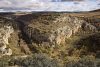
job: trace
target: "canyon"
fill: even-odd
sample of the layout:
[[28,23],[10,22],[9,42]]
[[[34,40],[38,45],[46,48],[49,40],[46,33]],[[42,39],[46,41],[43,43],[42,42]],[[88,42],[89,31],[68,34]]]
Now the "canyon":
[[[2,58],[6,56],[13,57],[17,57],[25,56],[25,57],[33,55],[38,54],[38,53],[42,55],[41,53],[46,54],[47,54],[49,58],[59,60],[59,63],[60,61],[62,66],[65,62],[73,61],[77,61],[77,62],[85,56],[90,58],[91,59],[99,59],[100,57],[100,18],[100,13],[99,11],[95,12],[97,11],[93,12],[79,13],[66,13],[48,12],[30,13],[25,14],[13,13],[5,13],[0,14],[0,58]],[[66,64],[66,67],[70,67],[72,66],[67,66]],[[41,55],[37,56],[39,57]],[[62,67],[61,65],[60,67]],[[99,67],[98,65],[97,67]]]

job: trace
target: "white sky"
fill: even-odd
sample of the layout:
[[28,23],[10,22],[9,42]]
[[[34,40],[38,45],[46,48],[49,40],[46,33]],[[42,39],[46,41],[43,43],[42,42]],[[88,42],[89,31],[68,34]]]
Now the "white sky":
[[[100,0],[85,0],[78,2],[79,1],[75,2],[71,1],[61,2],[57,2],[60,1],[62,0],[0,0],[0,8],[3,8],[1,7],[6,8],[4,7],[10,8],[8,7],[17,8],[28,8],[32,10],[33,11],[39,11],[37,10],[42,11],[89,11],[97,9],[100,9]],[[56,2],[52,2],[52,1],[56,1]]]

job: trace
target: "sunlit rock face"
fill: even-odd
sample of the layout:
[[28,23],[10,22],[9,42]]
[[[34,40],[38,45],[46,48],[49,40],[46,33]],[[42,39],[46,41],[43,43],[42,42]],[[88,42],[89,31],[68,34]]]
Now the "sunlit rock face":
[[8,39],[10,37],[11,33],[15,32],[14,31],[12,27],[10,26],[3,25],[5,26],[1,27],[0,28],[0,51],[2,55],[11,55],[12,54],[12,50],[6,46],[9,44]]
[[[61,24],[59,24],[62,26],[56,29],[52,32],[51,36],[49,36],[50,42],[54,42],[55,40],[55,44],[59,44],[64,43],[65,39],[70,37],[77,32],[80,27],[81,29],[81,26],[83,22],[83,20],[79,20],[79,19],[75,17],[65,16],[67,17],[61,16],[54,21],[56,24],[62,23]],[[62,24],[65,23],[65,24],[66,25],[61,25]]]

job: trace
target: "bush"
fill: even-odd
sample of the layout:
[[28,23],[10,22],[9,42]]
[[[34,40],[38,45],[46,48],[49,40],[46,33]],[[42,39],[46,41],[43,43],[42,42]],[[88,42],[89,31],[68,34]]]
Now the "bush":
[[42,54],[36,54],[32,57],[28,57],[24,59],[18,59],[13,61],[15,65],[17,65],[23,67],[59,67],[58,62],[56,60],[52,60],[46,56]]
[[82,59],[77,62],[74,62],[74,61],[66,63],[65,66],[66,67],[100,67],[100,59],[98,60],[94,60],[96,61],[90,60]]
[[10,59],[7,57],[2,57],[4,58],[0,58],[0,67],[8,67],[9,65],[8,60]]

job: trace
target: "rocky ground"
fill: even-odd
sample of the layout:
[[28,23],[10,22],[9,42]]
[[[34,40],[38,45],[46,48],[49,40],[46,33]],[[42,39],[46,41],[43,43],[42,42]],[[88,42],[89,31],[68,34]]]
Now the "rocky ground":
[[3,67],[100,67],[100,13],[99,11],[94,11],[96,12],[75,13],[55,13],[51,12],[45,13],[29,13],[24,14],[20,13],[1,13],[0,16],[0,58],[0,66]]

